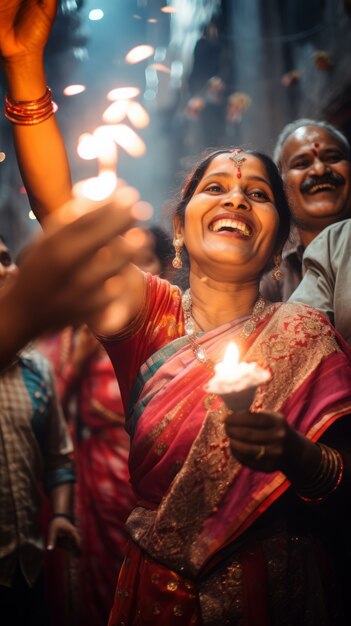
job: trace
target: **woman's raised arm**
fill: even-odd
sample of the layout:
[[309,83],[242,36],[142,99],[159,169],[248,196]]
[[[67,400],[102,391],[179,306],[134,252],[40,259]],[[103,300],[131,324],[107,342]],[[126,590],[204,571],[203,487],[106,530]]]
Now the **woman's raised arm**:
[[[45,94],[47,86],[44,68],[44,49],[49,37],[57,9],[57,0],[0,0],[0,50],[1,60],[8,88],[8,95],[12,102],[30,102],[39,99]],[[33,125],[13,124],[14,142],[19,166],[32,208],[40,221],[71,198],[71,179],[69,166],[63,139],[54,115],[39,124]]]

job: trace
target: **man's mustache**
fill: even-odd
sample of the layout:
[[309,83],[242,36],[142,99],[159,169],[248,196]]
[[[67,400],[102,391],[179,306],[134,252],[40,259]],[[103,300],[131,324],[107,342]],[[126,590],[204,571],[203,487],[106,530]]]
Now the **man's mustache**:
[[302,192],[307,192],[311,190],[314,186],[318,185],[322,185],[329,184],[335,187],[338,187],[344,185],[345,181],[343,177],[336,173],[327,173],[322,176],[312,176],[307,180],[302,183],[300,188]]

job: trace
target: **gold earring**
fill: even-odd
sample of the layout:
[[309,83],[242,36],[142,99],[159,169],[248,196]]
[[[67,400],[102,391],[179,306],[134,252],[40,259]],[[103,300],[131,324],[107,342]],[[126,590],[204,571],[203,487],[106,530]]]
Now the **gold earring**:
[[182,245],[181,246],[179,239],[174,239],[173,243],[175,250],[175,256],[172,261],[172,264],[173,268],[177,269],[181,269],[182,267],[181,251]]
[[280,255],[275,255],[274,258],[274,263],[275,265],[272,272],[272,276],[273,280],[278,281],[280,281],[284,276],[283,272],[281,271],[280,266],[281,260],[282,260]]

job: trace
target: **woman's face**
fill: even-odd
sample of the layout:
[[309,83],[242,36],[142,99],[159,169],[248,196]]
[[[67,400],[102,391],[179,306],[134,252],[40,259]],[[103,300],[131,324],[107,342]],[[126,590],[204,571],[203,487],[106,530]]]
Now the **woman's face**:
[[240,167],[240,172],[228,153],[219,155],[210,163],[186,208],[184,224],[175,221],[176,237],[181,239],[189,253],[191,271],[201,277],[206,276],[221,282],[232,281],[244,282],[259,278],[273,252],[279,224],[279,216],[275,206],[273,193],[264,164],[255,156],[241,152],[239,156],[245,158]]

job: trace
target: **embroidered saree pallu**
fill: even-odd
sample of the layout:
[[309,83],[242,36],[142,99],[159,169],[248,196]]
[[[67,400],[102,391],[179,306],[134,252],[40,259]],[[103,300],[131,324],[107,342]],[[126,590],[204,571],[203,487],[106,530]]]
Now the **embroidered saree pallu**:
[[[242,466],[232,455],[223,422],[226,410],[219,397],[206,394],[204,386],[212,375],[211,371],[196,361],[185,337],[178,337],[149,356],[142,366],[130,396],[134,405],[129,411],[127,425],[132,436],[130,463],[131,480],[140,501],[128,519],[127,526],[132,541],[119,580],[109,625],[170,624],[241,624],[245,626],[263,626],[270,624],[296,624],[293,610],[290,616],[272,597],[272,583],[279,587],[280,578],[287,577],[293,564],[283,554],[295,554],[295,566],[306,572],[306,559],[313,550],[305,536],[292,541],[284,517],[284,504],[290,484],[281,472],[261,473]],[[348,349],[323,316],[305,305],[285,304],[267,306],[254,332],[241,347],[242,358],[270,369],[272,380],[257,390],[252,409],[282,412],[290,424],[302,434],[316,442],[336,420],[351,413],[351,363]],[[197,339],[214,362],[220,359],[228,342],[237,340],[243,319],[203,334]],[[155,331],[145,315],[143,324],[136,334],[120,343],[104,341],[113,361],[127,349],[135,349],[135,342],[145,342],[145,327],[154,338]],[[273,524],[272,532],[256,530],[264,513],[277,506],[280,511]],[[313,614],[320,613],[322,624],[331,624],[323,602],[319,597],[321,607],[310,606]],[[312,583],[323,591],[322,579]],[[301,624],[316,624],[306,618]],[[310,568],[318,568],[317,559]],[[302,512],[307,505],[299,503]],[[139,355],[144,355],[139,343]]]

